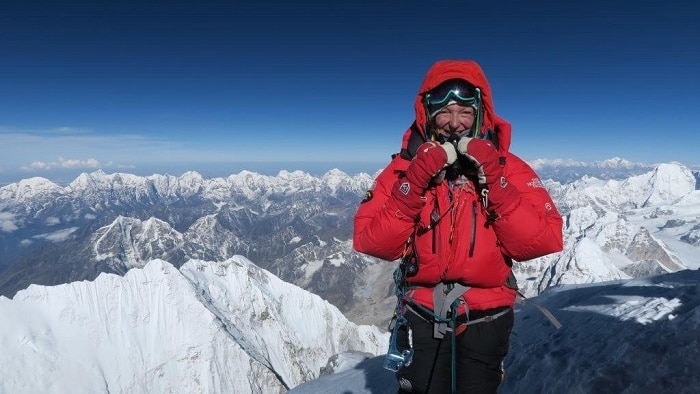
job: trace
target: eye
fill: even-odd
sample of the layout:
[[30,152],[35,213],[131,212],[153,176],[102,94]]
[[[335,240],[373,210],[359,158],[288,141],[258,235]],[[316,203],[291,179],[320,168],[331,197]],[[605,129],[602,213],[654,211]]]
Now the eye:
[[437,112],[434,117],[435,120],[439,120],[441,121],[445,119],[449,119],[450,115],[450,112],[446,110],[442,110],[438,112]]

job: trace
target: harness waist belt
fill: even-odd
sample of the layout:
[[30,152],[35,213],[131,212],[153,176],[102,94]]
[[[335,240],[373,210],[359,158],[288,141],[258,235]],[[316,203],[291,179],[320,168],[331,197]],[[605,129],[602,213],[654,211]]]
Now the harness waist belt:
[[[478,316],[482,316],[475,319],[471,319],[465,314],[458,315],[455,321],[458,327],[460,334],[466,326],[484,322],[489,322],[495,320],[500,317],[505,315],[512,310],[508,305],[503,307],[495,308],[485,311],[473,310],[469,312],[472,317]],[[431,323],[435,323],[437,317],[422,306],[410,303],[405,306],[411,312],[425,321]],[[447,327],[446,331],[452,331],[451,327]],[[459,330],[460,325],[463,329]]]

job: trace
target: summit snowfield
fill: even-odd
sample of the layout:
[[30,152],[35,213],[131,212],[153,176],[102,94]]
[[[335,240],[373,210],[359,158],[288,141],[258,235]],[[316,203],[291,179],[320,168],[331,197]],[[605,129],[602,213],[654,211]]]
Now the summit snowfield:
[[219,263],[191,260],[178,270],[163,260],[154,260],[123,275],[102,274],[93,282],[78,282],[50,287],[33,285],[17,293],[12,300],[0,296],[0,367],[0,393],[100,393],[117,392],[142,393],[282,393],[299,384],[317,377],[330,361],[345,354],[374,355],[382,353],[387,345],[387,334],[372,326],[358,326],[350,322],[334,307],[317,296],[284,282],[242,257],[238,256]]
[[[700,301],[700,271],[696,269],[629,280],[614,281],[583,285],[564,285],[551,288],[525,303],[516,305],[515,324],[509,353],[505,360],[506,377],[499,389],[499,394],[558,394],[563,393],[608,394],[686,394],[697,393],[700,385]],[[335,374],[324,376],[291,389],[290,394],[395,394],[398,388],[393,373],[383,369],[384,355],[346,366]],[[563,325],[558,331],[537,309],[535,303],[547,308]]]

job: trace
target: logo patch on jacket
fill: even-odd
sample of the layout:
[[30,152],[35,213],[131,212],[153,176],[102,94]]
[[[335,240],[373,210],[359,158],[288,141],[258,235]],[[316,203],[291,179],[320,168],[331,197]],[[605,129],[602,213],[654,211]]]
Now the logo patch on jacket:
[[407,195],[410,191],[410,184],[407,182],[405,182],[400,185],[399,190],[402,194]]
[[500,184],[501,188],[505,188],[508,184],[508,183],[505,177],[502,176],[500,179]]
[[544,188],[544,186],[539,178],[532,178],[530,182],[527,183],[527,185],[533,188]]

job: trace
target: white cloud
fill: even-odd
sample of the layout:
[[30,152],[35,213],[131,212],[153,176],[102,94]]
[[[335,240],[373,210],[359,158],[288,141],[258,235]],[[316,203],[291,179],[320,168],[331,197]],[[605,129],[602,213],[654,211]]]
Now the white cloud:
[[110,161],[105,164],[104,165],[105,168],[109,168],[126,169],[131,169],[136,168],[136,166],[132,164],[122,164],[116,163],[112,161]]
[[79,227],[72,227],[57,231],[52,233],[35,235],[33,238],[46,239],[53,242],[59,242],[67,240],[73,232],[75,232]]
[[84,168],[91,169],[96,169],[101,167],[99,160],[92,158],[83,160],[77,159],[66,159],[59,156],[57,161],[50,162],[38,161],[33,162],[27,165],[20,167],[22,171],[39,171],[50,170],[59,168],[68,169],[80,169]]
[[132,165],[115,163],[112,161],[103,164],[98,160],[94,158],[83,159],[66,159],[59,156],[57,160],[51,162],[37,161],[21,166],[20,169],[27,172],[46,171],[57,169],[88,169],[111,168],[118,168],[122,169],[135,167]]
[[52,133],[64,135],[71,135],[88,134],[92,132],[90,130],[71,127],[67,127],[63,126],[64,127],[58,127],[52,130],[49,130],[50,133]]
[[7,232],[12,232],[18,229],[18,228],[13,221],[14,217],[15,216],[11,213],[7,212],[0,212],[0,231]]
[[[152,137],[128,133],[114,134],[64,127],[47,130],[25,130],[11,129],[0,126],[0,166],[8,171],[12,168],[27,172],[41,171],[110,168],[136,168],[134,164],[140,160],[159,161],[165,159],[173,160],[173,157],[181,157],[190,147],[170,141],[166,138]],[[177,150],[180,154],[173,154]]]
[[26,171],[49,170],[51,167],[50,163],[48,163],[41,161],[36,161],[26,165],[20,167],[21,170]]
[[59,162],[62,168],[68,168],[98,168],[100,165],[99,161],[93,158],[88,158],[90,159],[85,160],[65,159],[59,156]]

